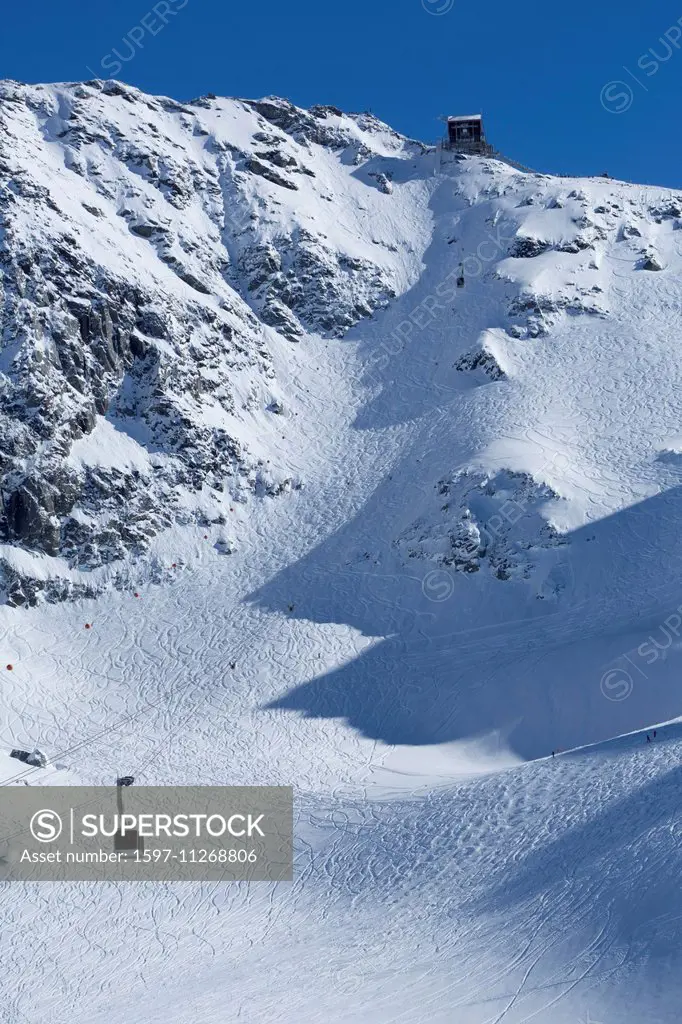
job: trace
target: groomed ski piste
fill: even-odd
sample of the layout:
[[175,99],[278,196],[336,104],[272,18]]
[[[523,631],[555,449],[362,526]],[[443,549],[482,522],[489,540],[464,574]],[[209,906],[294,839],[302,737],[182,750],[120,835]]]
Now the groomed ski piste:
[[[352,164],[311,143],[306,152],[315,172],[296,195],[263,180],[273,218],[322,218],[333,247],[381,243],[397,295],[338,339],[307,331],[297,345],[263,327],[285,411],[275,430],[255,416],[240,425],[251,446],[304,483],[276,499],[235,506],[232,555],[220,552],[223,527],[174,525],[153,539],[154,558],[174,569],[168,580],[106,590],[93,600],[0,609],[0,779],[3,785],[109,784],[124,772],[143,784],[294,785],[295,792],[295,880],[277,884],[13,884],[3,888],[0,952],[2,1024],[227,1024],[677,1024],[682,996],[682,758],[681,405],[682,213],[675,193],[613,181],[525,175],[497,161],[469,158],[436,171],[433,156],[387,138],[373,137],[375,173],[390,168],[392,191],[382,192]],[[97,461],[149,458],[144,445],[103,416],[72,457]],[[13,747],[45,750],[51,767],[34,769],[8,756]],[[58,561],[3,544],[4,554],[52,573]],[[475,556],[447,517],[467,508],[458,524],[478,530]],[[238,101],[219,100],[218,111],[247,118]],[[319,203],[303,187],[334,197]]]

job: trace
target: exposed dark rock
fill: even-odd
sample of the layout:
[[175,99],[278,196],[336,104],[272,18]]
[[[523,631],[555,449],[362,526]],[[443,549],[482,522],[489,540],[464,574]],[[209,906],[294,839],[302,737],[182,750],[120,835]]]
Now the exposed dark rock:
[[534,258],[543,254],[552,248],[551,244],[545,241],[531,237],[522,236],[515,239],[510,250],[510,256],[517,258]]
[[254,156],[245,161],[245,169],[264,178],[272,183],[291,190],[297,190],[298,186],[289,179],[280,174],[261,160]]
[[467,354],[461,357],[455,364],[455,368],[460,371],[467,372],[471,372],[478,369],[482,370],[489,379],[493,381],[505,379],[505,375],[497,361],[491,353],[481,349],[479,351]]
[[296,167],[297,163],[296,159],[284,153],[277,149],[272,149],[264,152],[256,152],[255,157],[269,162],[281,168],[287,168]]
[[10,756],[22,762],[34,767],[44,768],[48,766],[49,762],[46,754],[36,748],[31,752],[19,749],[14,749],[10,752]]
[[374,178],[380,191],[386,194],[392,194],[393,190],[392,180],[389,174],[381,172],[370,172],[369,177]]

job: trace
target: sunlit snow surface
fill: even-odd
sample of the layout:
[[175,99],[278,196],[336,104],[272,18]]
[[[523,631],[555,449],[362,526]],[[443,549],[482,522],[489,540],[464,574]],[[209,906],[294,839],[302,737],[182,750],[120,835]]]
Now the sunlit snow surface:
[[[177,568],[170,585],[105,595],[95,602],[0,612],[1,748],[42,748],[60,770],[39,771],[3,756],[0,773],[6,784],[70,781],[108,785],[122,772],[149,784],[291,784],[296,788],[296,881],[278,885],[15,885],[2,891],[0,1020],[9,1024],[191,1024],[427,1024],[629,1024],[678,1022],[682,989],[682,756],[680,632],[680,440],[682,261],[675,220],[651,215],[671,194],[615,182],[525,176],[504,165],[474,160],[439,168],[432,155],[397,154],[381,157],[395,172],[391,196],[366,186],[366,224],[400,249],[392,258],[399,295],[389,308],[336,341],[309,334],[298,346],[273,343],[276,368],[293,425],[280,437],[252,438],[301,473],[305,487],[268,504],[235,511],[236,553],[220,555],[215,531],[170,530],[155,541],[158,559]],[[504,535],[520,569],[501,580],[484,560],[476,573],[443,562],[440,480],[510,479],[520,473],[552,491],[533,498],[562,543]],[[392,334],[499,227],[558,247],[588,233],[590,249],[520,258],[496,251],[421,328]],[[334,195],[339,224],[357,197],[357,169],[312,145],[308,157]],[[554,302],[545,334],[513,336],[509,308],[524,290]],[[131,461],[138,457],[132,438],[114,438],[104,425],[72,450],[72,459]],[[454,365],[477,347],[490,353],[505,376],[495,379]],[[640,249],[655,246],[663,271],[639,270]],[[277,217],[300,215],[289,193]],[[637,225],[641,237],[622,237],[622,222]],[[663,722],[653,744],[639,731]]]

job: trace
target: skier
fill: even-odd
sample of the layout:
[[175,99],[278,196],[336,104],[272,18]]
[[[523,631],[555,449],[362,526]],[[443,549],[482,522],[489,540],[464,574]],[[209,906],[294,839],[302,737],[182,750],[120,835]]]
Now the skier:
[[653,738],[656,738],[657,732],[655,729],[653,732]]
[[648,733],[646,735],[646,742],[649,743],[651,742],[651,739]]

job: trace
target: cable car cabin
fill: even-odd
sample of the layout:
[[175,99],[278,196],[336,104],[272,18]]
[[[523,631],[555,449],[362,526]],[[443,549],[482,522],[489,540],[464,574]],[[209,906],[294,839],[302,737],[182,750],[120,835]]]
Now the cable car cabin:
[[493,149],[486,143],[483,126],[482,115],[451,116],[447,118],[448,133],[447,142],[448,148],[459,151],[482,154],[488,154]]
[[119,854],[119,860],[135,860],[142,857],[144,850],[144,840],[136,830],[127,830],[125,833],[117,832],[114,837],[114,851]]

